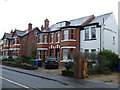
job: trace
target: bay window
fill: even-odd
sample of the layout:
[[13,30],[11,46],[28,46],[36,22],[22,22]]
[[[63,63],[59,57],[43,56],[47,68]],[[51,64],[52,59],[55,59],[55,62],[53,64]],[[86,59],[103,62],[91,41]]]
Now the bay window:
[[39,43],[42,43],[42,34],[40,34],[39,37]]
[[71,39],[74,39],[74,29],[69,30],[71,31],[70,35],[71,33]]
[[68,30],[64,30],[63,33],[63,40],[68,40]]

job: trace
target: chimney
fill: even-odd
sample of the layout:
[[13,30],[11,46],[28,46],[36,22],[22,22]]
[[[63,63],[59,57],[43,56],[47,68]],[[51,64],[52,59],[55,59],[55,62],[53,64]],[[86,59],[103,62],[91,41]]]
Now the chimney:
[[44,21],[44,28],[47,29],[48,29],[49,25],[49,20],[47,19],[45,20]]
[[30,22],[28,25],[28,30],[32,30],[32,24]]
[[41,27],[41,31],[44,30],[43,24]]
[[13,34],[13,30],[12,28],[10,34]]

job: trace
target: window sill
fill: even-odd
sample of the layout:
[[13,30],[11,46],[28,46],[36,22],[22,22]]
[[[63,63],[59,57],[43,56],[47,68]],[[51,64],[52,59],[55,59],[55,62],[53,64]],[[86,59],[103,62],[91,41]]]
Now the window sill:
[[4,45],[3,47],[10,47],[8,45]]
[[21,44],[14,44],[14,46],[19,46]]
[[96,40],[98,39],[86,39],[83,41],[87,41]]
[[53,42],[52,42],[48,44],[53,44]]
[[47,43],[36,43],[39,44],[49,44]]
[[61,42],[57,42],[55,43],[59,43]]
[[70,41],[77,41],[73,39],[69,39],[67,40],[61,40],[61,42]]

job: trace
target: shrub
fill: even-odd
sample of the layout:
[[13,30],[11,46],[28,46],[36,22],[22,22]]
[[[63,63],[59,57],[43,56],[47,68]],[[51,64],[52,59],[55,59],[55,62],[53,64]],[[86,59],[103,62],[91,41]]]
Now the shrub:
[[15,61],[15,59],[11,58],[4,58],[6,59],[2,59],[2,61]]
[[21,56],[23,57],[19,57],[15,59],[17,64],[24,63],[30,63],[30,59],[32,58],[25,56]]
[[15,67],[16,66],[16,62],[10,61],[3,61],[2,64],[5,65],[10,66],[14,66]]
[[68,76],[73,77],[73,71],[71,70],[62,70],[62,75],[64,76]]
[[30,65],[31,64],[24,63],[22,63],[17,66],[17,67],[29,70],[33,70],[38,69],[38,67]]
[[99,55],[101,55],[105,58],[103,59],[98,59],[98,61],[101,67],[102,66],[107,67],[111,70],[113,71],[118,68],[118,62],[119,64],[118,55],[113,52],[109,50],[102,50],[104,51],[100,51]]

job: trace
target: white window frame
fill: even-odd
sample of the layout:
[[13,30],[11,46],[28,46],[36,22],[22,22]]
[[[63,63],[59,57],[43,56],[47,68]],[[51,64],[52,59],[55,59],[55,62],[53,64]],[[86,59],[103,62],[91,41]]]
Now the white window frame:
[[42,34],[39,34],[39,43],[42,43]]
[[[96,39],[96,28],[95,27],[91,27],[91,39]],[[95,35],[95,37],[92,36]]]
[[44,43],[47,43],[47,35],[44,35]]
[[63,31],[63,40],[68,40],[68,29],[64,30]]
[[89,28],[85,28],[85,40],[89,40]]
[[53,37],[54,33],[51,33],[50,36],[50,43],[53,43],[53,39],[54,35]]

